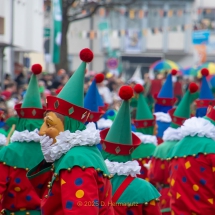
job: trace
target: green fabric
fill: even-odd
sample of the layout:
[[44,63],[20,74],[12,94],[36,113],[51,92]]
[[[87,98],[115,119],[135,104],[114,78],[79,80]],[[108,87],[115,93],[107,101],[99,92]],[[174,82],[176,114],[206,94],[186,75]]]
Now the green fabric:
[[104,159],[105,160],[107,159],[111,161],[121,162],[125,162],[133,160],[132,159],[131,155],[119,155],[111,154],[102,150],[101,152]]
[[24,97],[24,99],[22,104],[22,108],[32,108],[30,107],[38,108],[42,108],[41,99],[39,90],[38,83],[36,75],[32,74],[31,77],[28,87],[28,88]]
[[[141,204],[149,202],[152,200],[159,198],[160,196],[159,192],[157,191],[155,187],[148,182],[139,178],[135,178],[125,190],[120,197],[117,202],[118,203],[134,203]],[[112,193],[114,196],[114,194],[118,188],[126,178],[128,176],[121,176],[115,175],[111,180],[112,187],[113,189]]]
[[5,122],[8,127],[13,127],[11,126],[15,124],[16,126],[17,123],[19,118],[17,117],[11,117],[9,118],[5,121]]
[[6,162],[7,165],[10,166],[14,167],[15,166],[18,168],[27,168],[31,169],[32,168],[37,164],[43,160],[43,155],[41,150],[40,143],[38,143],[31,141],[33,142],[14,142],[7,146],[2,148],[0,152],[0,161],[2,162]]
[[[96,146],[78,146],[71,149],[64,155],[61,158],[54,162],[55,169],[55,173],[59,174],[61,170],[65,169],[72,168],[75,166],[83,167],[88,168],[92,167],[96,169],[100,169],[103,173],[104,174],[110,175],[100,152]],[[55,180],[54,178],[53,181]]]
[[43,123],[43,119],[33,119],[19,118],[16,126],[16,130],[20,132],[26,130],[30,131],[28,132],[33,131],[41,127]]
[[153,115],[147,103],[145,98],[142,93],[140,93],[138,99],[137,109],[136,114],[136,120],[144,120],[153,119]]
[[31,210],[21,211],[17,211],[17,212],[5,210],[4,213],[6,215],[12,215],[10,214],[17,215],[26,215],[26,212],[29,212],[30,215],[41,215],[41,211]]
[[68,130],[72,133],[73,133],[78,130],[81,131],[85,130],[86,128],[86,126],[82,123],[78,121],[67,116],[64,116],[64,129],[65,131]]
[[0,128],[0,134],[3,134],[6,138],[8,133],[2,128]]
[[136,159],[149,157],[152,156],[156,147],[154,144],[149,143],[147,144],[140,144],[132,153],[132,159]]
[[155,151],[154,152],[153,157],[163,159],[167,159],[169,155],[168,155],[171,149],[176,145],[178,141],[166,141],[156,147]]
[[144,128],[137,128],[136,131],[141,133],[144,134],[149,135],[153,135],[154,133],[154,126],[150,127]]
[[4,148],[4,146],[0,146],[0,150]]
[[138,101],[136,97],[132,97],[130,101],[130,105],[131,107],[136,108],[137,107]]
[[199,91],[196,92],[191,94],[190,99],[190,103],[192,103],[197,99],[199,98]]
[[161,209],[162,214],[163,213],[167,212],[171,212],[171,208],[164,208],[166,209]]
[[121,106],[115,119],[105,139],[107,141],[114,143],[118,143],[123,144],[132,145],[132,141],[131,126],[130,112],[129,101],[123,101]]
[[[27,172],[27,178],[30,180],[34,178],[47,172],[51,171],[52,165],[51,167],[51,163],[50,162],[50,166],[45,168],[38,172],[36,171],[38,170],[38,166],[39,166],[41,162],[39,163],[34,167]],[[34,174],[36,172],[38,173]]]
[[78,69],[76,71],[68,81],[61,91],[60,92],[57,97],[62,99],[68,102],[78,106],[83,107],[84,105],[84,78],[85,74],[86,64],[85,62],[82,62]]
[[200,137],[196,136],[192,137],[191,136],[187,136],[178,142],[170,151],[168,155],[169,158],[173,158],[174,156],[181,157],[195,154],[196,155],[200,153],[215,153],[215,141],[209,138],[205,137]]
[[212,120],[206,116],[203,117],[203,118],[209,121],[214,125],[215,125],[215,121]]

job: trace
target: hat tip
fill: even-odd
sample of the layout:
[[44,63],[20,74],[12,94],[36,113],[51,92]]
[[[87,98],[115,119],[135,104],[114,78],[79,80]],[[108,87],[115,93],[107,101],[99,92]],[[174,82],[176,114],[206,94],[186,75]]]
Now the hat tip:
[[31,69],[33,74],[37,75],[41,73],[42,71],[42,66],[39,64],[35,64],[33,65],[32,65]]
[[139,94],[144,91],[144,87],[140,84],[136,84],[134,88],[135,93]]
[[119,91],[119,95],[122,100],[128,100],[132,98],[133,94],[133,89],[129,86],[122,86]]
[[88,63],[90,63],[93,59],[94,55],[92,51],[88,48],[85,48],[81,50],[80,55],[80,59],[85,62]]

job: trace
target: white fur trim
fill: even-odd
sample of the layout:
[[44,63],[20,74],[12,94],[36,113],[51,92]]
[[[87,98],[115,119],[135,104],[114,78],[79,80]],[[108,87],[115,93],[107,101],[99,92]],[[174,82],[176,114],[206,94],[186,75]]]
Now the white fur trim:
[[34,129],[36,130],[30,132],[27,130],[21,132],[17,131],[14,131],[14,132],[10,139],[11,142],[29,142],[33,141],[36,142],[40,142],[41,136],[39,136],[39,134],[37,133],[39,133],[38,129]]
[[74,133],[72,133],[68,130],[60,133],[56,138],[56,143],[52,144],[53,141],[45,141],[45,142],[41,140],[41,144],[42,150],[44,157],[47,162],[53,162],[61,157],[62,155],[67,153],[70,149],[76,146],[91,146],[96,145],[100,143],[100,131],[96,129],[96,127],[94,123],[90,123],[86,126],[86,130],[80,131],[79,130]]
[[4,137],[6,136],[0,133],[0,146],[2,146],[6,145],[7,141],[6,137]]
[[157,112],[153,114],[156,116],[156,121],[167,122],[168,123],[172,121],[172,120],[169,114],[167,113],[160,112]]
[[157,145],[157,140],[156,136],[150,135],[145,135],[139,132],[134,132],[135,135],[138,136],[138,137],[141,141],[142,144],[146,144],[150,143],[155,145],[156,147]]
[[116,175],[114,174],[121,175],[136,177],[136,174],[140,174],[140,170],[141,168],[138,162],[136,161],[130,161],[123,163],[116,162],[112,162],[107,159],[106,158],[105,162],[108,169],[111,175]]
[[181,127],[180,127],[176,129],[169,127],[170,128],[166,128],[168,129],[164,131],[163,140],[166,141],[178,141],[182,139],[183,137],[181,131]]
[[192,118],[186,120],[182,126],[181,128],[182,136],[182,137],[191,136],[195,136],[197,135],[199,137],[205,137],[213,139],[215,142],[215,127],[210,121],[203,118],[192,117]]
[[97,123],[98,129],[99,129],[102,130],[100,129],[110,128],[112,126],[113,122],[112,120],[108,119],[106,119],[102,118],[98,120]]

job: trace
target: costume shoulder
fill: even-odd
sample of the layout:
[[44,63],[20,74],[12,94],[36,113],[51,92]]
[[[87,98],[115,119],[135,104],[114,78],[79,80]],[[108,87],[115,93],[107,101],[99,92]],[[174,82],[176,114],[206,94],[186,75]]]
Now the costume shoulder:
[[[148,182],[144,180],[139,178],[135,178],[124,191],[121,196],[117,202],[118,203],[133,203],[142,204],[147,203],[154,199],[156,199],[160,197],[160,195],[156,188],[151,184]],[[125,180],[126,176],[113,176],[115,177],[111,180],[114,190],[114,183],[117,182],[122,182]],[[117,185],[119,187],[121,183]],[[144,192],[144,196],[143,194]]]
[[178,142],[176,141],[166,141],[156,147],[156,148],[154,152],[153,157],[157,158],[164,159],[168,158],[168,154],[172,147],[174,147],[174,145]]
[[55,173],[59,174],[60,170],[71,168],[75,167],[73,166],[78,166],[82,168],[87,168],[92,167],[96,169],[100,169],[103,173],[109,175],[109,173],[100,152],[96,146],[77,146],[72,148],[67,152],[67,153],[54,163],[55,169],[56,169]]
[[150,143],[146,144],[140,144],[132,153],[132,159],[136,159],[149,157],[153,155],[153,153],[156,147],[154,144]]

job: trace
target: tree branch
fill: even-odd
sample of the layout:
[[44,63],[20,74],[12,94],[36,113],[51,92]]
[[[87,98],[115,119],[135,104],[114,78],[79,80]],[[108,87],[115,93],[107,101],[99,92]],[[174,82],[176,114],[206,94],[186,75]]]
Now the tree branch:
[[[85,19],[90,17],[95,14],[96,11],[101,7],[108,8],[112,8],[116,6],[128,6],[137,2],[139,0],[130,0],[126,2],[122,3],[122,1],[120,0],[119,2],[113,3],[107,3],[101,4],[93,2],[88,3],[84,5],[83,4],[82,10],[91,9],[90,13],[83,16],[78,17],[76,16],[80,15],[80,12],[78,12],[70,16],[68,16],[68,21],[71,22],[72,22]],[[92,6],[94,5],[94,7],[92,10]],[[91,6],[90,8],[88,7]]]

